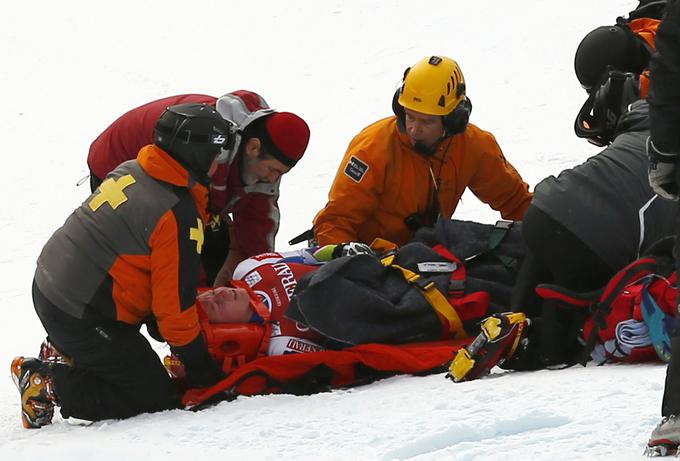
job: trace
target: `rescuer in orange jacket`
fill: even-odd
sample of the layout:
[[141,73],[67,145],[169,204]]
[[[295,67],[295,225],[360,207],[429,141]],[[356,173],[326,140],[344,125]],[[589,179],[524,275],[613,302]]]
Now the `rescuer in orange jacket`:
[[517,171],[506,159],[492,134],[468,123],[471,105],[466,96],[464,79],[458,64],[452,59],[441,56],[430,56],[406,70],[402,84],[395,94],[393,104],[395,115],[379,121],[367,127],[352,140],[340,166],[329,194],[329,202],[316,216],[314,222],[315,238],[320,245],[356,241],[370,243],[376,238],[383,238],[399,245],[407,243],[419,227],[433,225],[438,217],[448,218],[452,216],[465,189],[469,188],[481,200],[500,212],[505,219],[521,220],[533,196]]
[[127,161],[116,168],[51,237],[38,258],[33,287],[34,307],[54,346],[73,360],[72,364],[52,363],[47,350],[41,350],[40,359],[16,357],[10,369],[22,396],[22,417],[25,428],[40,427],[51,422],[54,406],[60,404],[62,415],[92,421],[125,418],[141,413],[176,408],[180,402],[177,391],[152,347],[139,330],[144,320],[155,319],[163,338],[186,365],[189,384],[195,387],[210,386],[222,377],[210,356],[200,327],[195,301],[199,279],[200,256],[207,216],[208,184],[217,164],[216,155],[234,141],[233,126],[207,104],[192,103],[170,106],[157,121],[153,144],[142,148],[136,160]]

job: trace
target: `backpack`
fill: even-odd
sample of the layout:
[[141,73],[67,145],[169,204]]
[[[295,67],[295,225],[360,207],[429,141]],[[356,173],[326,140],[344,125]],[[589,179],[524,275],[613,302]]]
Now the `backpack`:
[[[585,347],[580,363],[584,365],[591,357],[599,363],[612,362],[641,362],[659,359],[668,362],[670,358],[670,342],[669,335],[673,328],[677,302],[676,274],[673,270],[673,258],[666,254],[652,254],[632,262],[613,276],[604,288],[590,293],[574,293],[557,286],[546,284],[538,285],[536,291],[543,299],[558,299],[576,308],[587,310],[587,315],[582,330],[582,341]],[[666,246],[673,242],[666,239]]]

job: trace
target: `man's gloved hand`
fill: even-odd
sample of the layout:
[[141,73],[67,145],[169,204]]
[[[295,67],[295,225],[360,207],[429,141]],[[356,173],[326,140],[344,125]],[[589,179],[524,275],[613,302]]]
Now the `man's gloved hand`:
[[160,332],[156,318],[153,316],[148,316],[144,321],[148,334],[155,340],[159,342],[165,342],[165,340],[162,336]]
[[353,256],[363,254],[375,255],[375,253],[370,247],[370,246],[360,242],[349,242],[336,245],[333,251],[332,256],[333,258],[337,258],[345,256]]
[[358,242],[348,242],[350,243],[334,244],[328,244],[317,248],[311,253],[314,259],[319,262],[328,262],[334,259],[345,256],[351,256],[359,254],[368,254],[375,255],[375,252],[366,244]]
[[677,173],[678,153],[665,153],[658,150],[654,145],[650,137],[648,137],[646,145],[648,160],[649,160],[648,171],[649,183],[654,192],[664,198],[676,201],[680,199]]
[[215,384],[223,378],[224,374],[217,364],[209,354],[202,334],[199,334],[196,339],[186,345],[177,347],[177,346],[171,348],[174,354],[177,355],[184,365],[186,374],[186,381],[189,388],[209,387]]

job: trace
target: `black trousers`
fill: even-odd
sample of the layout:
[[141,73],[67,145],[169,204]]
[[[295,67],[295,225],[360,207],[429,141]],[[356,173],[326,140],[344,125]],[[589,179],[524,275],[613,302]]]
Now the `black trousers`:
[[[585,319],[585,311],[556,300],[544,300],[535,293],[536,285],[543,283],[554,284],[572,291],[582,293],[602,288],[616,272],[583,242],[561,224],[535,206],[530,206],[523,221],[522,227],[523,237],[528,249],[519,271],[517,281],[512,293],[511,306],[513,310],[525,312],[533,321],[532,334],[530,340],[533,344],[533,360],[539,360],[541,366],[572,362],[582,349],[577,337]],[[528,368],[537,368],[539,364],[534,364]]]
[[62,352],[74,359],[74,366],[52,365],[55,389],[63,417],[73,417],[92,421],[129,418],[138,414],[178,408],[180,403],[178,392],[162,364],[158,356],[144,336],[140,334],[139,327],[106,318],[90,308],[82,320],[65,313],[47,299],[33,282],[33,300],[35,309],[52,343]]
[[[671,335],[671,350],[672,358],[667,368],[662,406],[662,416],[676,415],[680,414],[680,303],[676,311],[676,320],[675,327]],[[676,262],[676,270],[680,278],[680,233],[676,237],[675,245],[673,249],[673,255]],[[680,230],[680,218],[675,228]],[[678,182],[680,185],[680,178]]]

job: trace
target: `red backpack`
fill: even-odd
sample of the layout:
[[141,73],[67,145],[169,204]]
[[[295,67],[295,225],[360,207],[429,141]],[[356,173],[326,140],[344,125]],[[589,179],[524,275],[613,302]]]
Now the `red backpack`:
[[[545,299],[558,299],[577,308],[588,309],[588,314],[582,329],[582,336],[585,348],[582,364],[587,363],[596,347],[604,356],[605,361],[618,362],[639,362],[659,359],[670,361],[670,344],[669,333],[673,329],[677,302],[676,274],[673,270],[673,259],[668,256],[654,256],[642,257],[619,271],[604,288],[595,292],[580,294],[574,293],[557,286],[544,284],[537,287],[536,292]],[[631,319],[645,323],[651,344],[621,349],[617,335],[617,328],[621,323]]]

